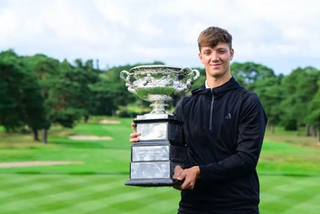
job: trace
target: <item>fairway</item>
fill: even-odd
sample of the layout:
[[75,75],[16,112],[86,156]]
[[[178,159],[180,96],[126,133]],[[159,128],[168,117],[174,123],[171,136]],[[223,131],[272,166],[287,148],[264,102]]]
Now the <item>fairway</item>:
[[[25,213],[42,214],[59,214],[70,213],[87,214],[91,213],[100,214],[110,213],[133,214],[145,214],[154,213],[169,214],[176,213],[179,197],[179,192],[170,188],[145,188],[127,187],[122,184],[127,179],[127,175],[20,175],[4,174],[0,175],[1,182],[0,186],[1,190],[0,196],[1,214],[21,214]],[[316,177],[303,177],[269,176],[260,176],[262,189],[261,201],[261,213],[273,214],[277,214],[281,213],[286,214],[298,213],[319,214],[320,188],[319,184],[320,178]]]
[[[119,124],[100,124],[98,118],[93,118],[88,124],[80,123],[72,131],[58,127],[53,127],[50,132],[49,144],[45,146],[31,141],[31,135],[7,134],[0,130],[0,162],[47,161],[80,161],[84,164],[0,168],[0,214],[57,214],[72,213],[83,214],[87,213],[104,214],[169,214],[176,213],[180,196],[178,191],[168,187],[160,188],[148,188],[128,187],[123,184],[129,177],[130,144],[127,137],[131,131],[130,124],[132,119],[121,119]],[[275,141],[267,135],[262,152],[258,167],[260,177],[261,195],[260,209],[262,214],[320,214],[320,190],[319,149],[304,147],[290,143]],[[110,136],[113,140],[98,140],[93,141],[73,140],[68,138],[69,134],[76,135]]]

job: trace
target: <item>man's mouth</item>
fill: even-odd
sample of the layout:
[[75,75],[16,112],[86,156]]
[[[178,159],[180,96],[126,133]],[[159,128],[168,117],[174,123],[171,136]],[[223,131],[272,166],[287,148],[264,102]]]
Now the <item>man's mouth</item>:
[[210,64],[210,66],[216,67],[222,65],[220,64]]

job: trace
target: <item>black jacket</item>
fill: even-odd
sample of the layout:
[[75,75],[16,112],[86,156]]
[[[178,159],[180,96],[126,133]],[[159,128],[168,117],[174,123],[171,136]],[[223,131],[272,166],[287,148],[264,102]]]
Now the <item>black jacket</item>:
[[218,87],[211,89],[206,89],[205,85],[193,91],[191,96],[183,98],[178,104],[174,113],[178,119],[184,121],[183,130],[185,140],[188,146],[188,167],[199,166],[201,178],[197,180],[195,185],[194,190],[186,190],[181,192],[181,200],[179,206],[179,213],[195,213],[199,214],[203,213],[226,214],[244,214],[259,213],[258,207],[259,201],[259,183],[256,168],[262,145],[267,118],[258,96],[254,93],[242,88],[233,77],[228,82]]

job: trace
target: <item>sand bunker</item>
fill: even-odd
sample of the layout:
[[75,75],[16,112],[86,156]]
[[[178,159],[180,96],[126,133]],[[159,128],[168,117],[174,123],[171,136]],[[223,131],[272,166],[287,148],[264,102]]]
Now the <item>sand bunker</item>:
[[100,120],[100,123],[103,124],[120,124],[120,121],[115,120],[111,120],[105,119],[104,120]]
[[106,136],[102,136],[86,135],[72,135],[74,136],[69,136],[70,139],[77,140],[112,140],[112,137]]
[[39,166],[43,166],[60,165],[78,164],[84,164],[84,162],[80,161],[30,161],[26,162],[12,162],[0,163],[0,168],[4,168],[19,167],[26,167]]

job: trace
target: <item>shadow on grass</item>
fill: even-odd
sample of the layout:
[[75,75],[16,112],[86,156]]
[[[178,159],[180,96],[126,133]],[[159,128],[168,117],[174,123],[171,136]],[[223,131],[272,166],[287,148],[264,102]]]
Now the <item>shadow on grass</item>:
[[271,173],[267,172],[269,173],[265,172],[266,173],[261,172],[263,173],[259,173],[258,172],[259,176],[280,176],[295,177],[320,177],[320,174],[311,174],[310,172],[310,174],[294,173],[280,173],[282,172],[277,173],[273,173],[269,172]]
[[91,171],[77,172],[49,172],[33,171],[29,171],[27,172],[0,172],[0,175],[5,174],[13,174],[30,175],[129,175],[129,172],[125,171],[113,172],[95,172]]
[[[31,175],[129,175],[129,173],[128,171],[108,172],[96,172],[92,171],[74,172],[49,172],[33,171],[29,171],[27,172],[0,172],[0,176],[2,174],[12,174]],[[304,174],[284,173],[259,173],[259,176],[277,176],[296,177],[320,177],[320,174]]]
[[130,147],[124,147],[114,146],[106,145],[103,143],[94,142],[96,143],[77,142],[73,142],[61,141],[59,142],[53,142],[50,144],[58,145],[70,148],[83,149],[105,149],[122,150],[130,150]]
[[[51,143],[51,145],[56,145],[65,147],[69,148],[80,149],[103,149],[122,150],[130,150],[130,147],[111,146],[107,145],[99,144],[78,143],[77,144],[73,143],[69,143],[67,142],[63,143],[59,142],[60,143]],[[0,149],[1,150],[11,149],[14,150],[28,149],[33,150],[46,149],[46,147],[32,146],[17,147],[13,146],[1,146]]]

